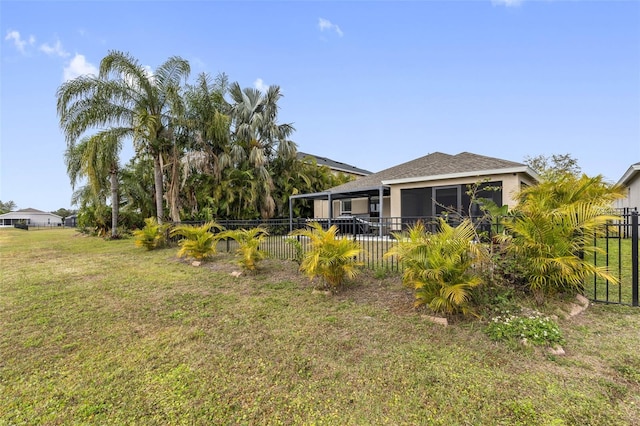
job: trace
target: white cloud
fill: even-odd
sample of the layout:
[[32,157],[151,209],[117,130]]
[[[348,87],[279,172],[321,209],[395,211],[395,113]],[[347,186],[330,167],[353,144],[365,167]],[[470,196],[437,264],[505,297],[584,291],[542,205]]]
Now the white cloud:
[[503,5],[507,7],[514,7],[518,6],[522,4],[524,0],[491,0],[492,4],[495,5]]
[[257,78],[254,82],[254,87],[260,91],[262,92],[266,92],[268,90],[269,86],[270,85],[265,85],[262,79],[261,78]]
[[50,56],[68,57],[70,54],[64,50],[61,43],[58,39],[55,44],[52,46],[46,43],[44,43],[38,48],[43,52]]
[[35,42],[35,38],[33,35],[29,36],[28,40],[23,39],[18,31],[12,30],[13,31],[8,31],[6,37],[5,35],[5,40],[13,41],[15,48],[20,52],[24,54],[27,45],[33,45]]
[[96,66],[88,62],[87,61],[84,55],[76,53],[67,66],[64,67],[64,79],[65,81],[73,79],[82,75],[92,74],[98,76],[98,70]]
[[330,21],[323,18],[319,18],[318,25],[318,27],[322,33],[324,30],[330,31],[334,31],[336,32],[338,36],[342,37],[343,36],[343,32],[338,25],[334,24]]

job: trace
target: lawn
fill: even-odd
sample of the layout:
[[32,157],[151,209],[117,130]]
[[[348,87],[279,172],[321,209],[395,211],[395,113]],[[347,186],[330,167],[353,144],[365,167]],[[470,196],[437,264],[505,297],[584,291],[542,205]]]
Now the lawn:
[[542,350],[494,343],[484,335],[482,321],[457,322],[445,328],[431,323],[412,307],[412,299],[395,275],[379,279],[371,272],[333,296],[315,291],[292,262],[267,261],[258,275],[234,277],[232,259],[224,253],[198,268],[175,258],[176,248],[148,252],[134,247],[132,240],[105,241],[62,229],[23,231],[0,229],[0,424],[75,424],[208,425],[215,424],[418,425],[640,425],[640,308],[594,305],[575,318],[558,320],[566,341],[566,356],[552,356]]

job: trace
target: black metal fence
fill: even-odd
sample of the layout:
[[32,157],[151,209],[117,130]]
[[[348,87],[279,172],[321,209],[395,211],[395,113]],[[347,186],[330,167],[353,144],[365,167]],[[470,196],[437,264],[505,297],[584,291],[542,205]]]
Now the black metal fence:
[[596,266],[606,267],[619,283],[593,277],[592,281],[585,284],[584,292],[587,297],[596,302],[611,303],[635,306],[639,306],[639,277],[640,273],[639,264],[639,230],[638,211],[629,209],[623,209],[620,214],[621,220],[615,221],[606,225],[606,235],[602,238],[597,238],[593,244],[602,249],[603,253],[593,255],[591,259]]
[[[260,226],[267,230],[269,234],[259,249],[267,251],[271,257],[285,260],[294,259],[298,255],[296,245],[306,251],[307,242],[304,238],[296,237],[297,244],[291,242],[290,231],[306,227],[311,222],[318,222],[326,230],[331,224],[338,227],[340,236],[357,241],[362,249],[357,259],[366,267],[373,270],[382,269],[392,271],[400,271],[400,266],[395,258],[383,256],[397,243],[394,234],[403,231],[419,221],[423,222],[429,231],[436,231],[439,219],[432,217],[400,217],[390,218],[358,217],[354,216],[329,219],[312,219],[298,218],[291,220],[287,218],[263,220],[219,220],[218,223],[226,229],[247,229]],[[608,224],[606,228],[606,236],[595,241],[595,245],[603,249],[603,254],[594,254],[592,260],[596,266],[606,266],[620,283],[594,278],[591,282],[585,283],[584,294],[593,301],[638,306],[638,282],[639,278],[638,253],[638,212],[630,209],[620,210],[620,220]],[[490,241],[491,236],[498,231],[500,226],[498,221],[492,223],[480,218],[473,218],[480,236]],[[218,242],[218,251],[233,252],[237,249],[237,242],[228,239]],[[452,216],[444,219],[453,226],[458,224],[460,219]],[[203,222],[191,222],[191,224],[202,224]]]

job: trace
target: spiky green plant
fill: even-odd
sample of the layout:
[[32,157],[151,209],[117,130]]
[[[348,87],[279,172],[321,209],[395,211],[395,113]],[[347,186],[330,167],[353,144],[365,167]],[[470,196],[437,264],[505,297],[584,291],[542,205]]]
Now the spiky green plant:
[[328,287],[335,288],[343,284],[346,279],[353,279],[358,275],[361,262],[356,261],[361,249],[357,242],[347,238],[338,237],[338,228],[333,224],[326,232],[319,223],[315,222],[310,224],[308,228],[293,231],[290,235],[307,237],[309,241],[309,250],[305,253],[299,268],[312,280],[319,275]]
[[224,229],[214,221],[210,221],[200,226],[190,225],[181,225],[177,226],[171,230],[171,235],[184,237],[179,241],[180,250],[178,252],[178,257],[190,257],[199,260],[204,260],[210,257],[216,253],[216,246],[221,234],[214,234],[211,229],[219,230]]
[[500,237],[506,244],[506,252],[514,258],[519,267],[523,280],[535,297],[538,303],[542,303],[545,297],[560,292],[581,292],[586,278],[595,276],[617,284],[617,278],[610,273],[606,267],[597,267],[588,261],[591,253],[602,253],[602,250],[594,245],[595,238],[604,235],[606,222],[620,218],[612,214],[611,203],[622,195],[621,188],[607,184],[601,176],[591,177],[586,175],[558,174],[537,185],[523,190],[519,196],[520,202],[504,223],[507,234]]
[[465,314],[472,313],[469,305],[472,289],[480,285],[483,281],[473,267],[486,259],[486,252],[483,246],[474,242],[475,230],[470,220],[464,219],[455,229],[440,218],[439,231],[432,234],[428,233],[422,221],[411,227],[404,233],[393,233],[398,242],[384,256],[396,256],[403,266],[403,281],[405,285],[415,290],[416,306],[428,305],[434,312],[448,314],[461,313]]
[[234,240],[238,243],[238,248],[236,252],[239,257],[238,263],[247,271],[254,272],[258,269],[258,262],[267,257],[267,253],[259,249],[260,245],[269,234],[267,230],[261,227],[257,227],[249,229],[228,230],[220,234],[220,238],[230,238]]
[[165,224],[158,224],[158,223],[155,217],[150,217],[144,220],[145,226],[141,229],[133,231],[136,246],[146,248],[147,250],[151,250],[162,247],[166,242],[166,232],[169,226]]
[[506,243],[506,250],[515,260],[526,284],[535,297],[538,303],[542,303],[545,297],[561,292],[582,292],[584,282],[588,277],[595,276],[607,280],[612,283],[618,283],[617,278],[608,271],[607,267],[593,265],[588,260],[593,253],[604,254],[603,250],[594,245],[595,238],[603,234],[605,222],[616,219],[602,207],[589,202],[576,203],[550,210],[539,210],[529,209],[514,216],[504,224],[508,234],[500,238]]

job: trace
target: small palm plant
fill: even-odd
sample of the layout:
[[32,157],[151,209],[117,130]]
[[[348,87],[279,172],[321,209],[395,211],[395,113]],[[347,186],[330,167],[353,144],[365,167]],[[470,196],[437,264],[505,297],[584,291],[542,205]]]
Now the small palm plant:
[[169,226],[165,224],[159,224],[154,216],[149,218],[145,219],[145,225],[142,229],[136,230],[133,232],[135,239],[135,245],[138,247],[143,247],[149,250],[151,250],[162,247],[166,242],[166,232]]
[[258,262],[266,258],[267,253],[258,249],[260,245],[269,234],[267,230],[261,227],[256,227],[249,229],[228,230],[220,234],[220,238],[230,238],[234,240],[238,243],[237,253],[240,257],[238,262],[246,271],[255,272],[258,268]]
[[178,252],[178,257],[190,257],[199,260],[204,260],[210,257],[216,253],[216,246],[221,234],[214,234],[211,229],[220,230],[223,228],[214,221],[210,221],[200,226],[188,225],[179,225],[171,230],[171,236],[181,236],[184,238],[179,241],[180,249]]
[[356,260],[361,250],[357,242],[347,238],[339,238],[338,234],[338,228],[333,224],[326,232],[319,223],[314,222],[307,228],[293,231],[290,235],[307,237],[309,241],[309,249],[304,255],[299,269],[312,280],[319,275],[328,287],[335,288],[343,284],[346,279],[353,279],[358,275],[361,263]]
[[519,195],[520,201],[513,213],[504,224],[507,234],[499,236],[506,244],[506,253],[512,256],[519,268],[519,273],[538,303],[543,303],[545,297],[562,292],[581,292],[586,279],[593,276],[618,284],[618,279],[610,273],[606,267],[598,267],[589,261],[589,254],[604,252],[593,243],[597,238],[604,235],[606,223],[620,218],[612,214],[611,205],[614,200],[622,196],[622,189],[606,183],[602,176],[590,177],[583,175],[561,174],[522,191]]
[[387,252],[385,256],[397,256],[403,267],[403,281],[405,285],[415,290],[416,306],[428,305],[434,312],[448,314],[462,313],[467,314],[472,312],[469,306],[472,289],[480,285],[482,280],[472,267],[485,260],[486,254],[483,246],[474,242],[475,230],[470,220],[465,218],[455,229],[440,218],[439,233],[428,234],[422,221],[409,228],[407,234],[397,233],[392,234],[399,242]]
[[519,266],[525,282],[539,304],[543,303],[545,296],[568,291],[582,293],[585,280],[589,277],[595,276],[615,284],[619,281],[606,267],[596,266],[588,260],[593,253],[604,254],[604,250],[594,245],[595,239],[603,234],[607,222],[618,218],[607,213],[605,209],[591,203],[577,203],[551,210],[530,210],[525,213],[521,211],[505,224],[508,234],[500,238],[507,243],[506,250],[515,260]]

